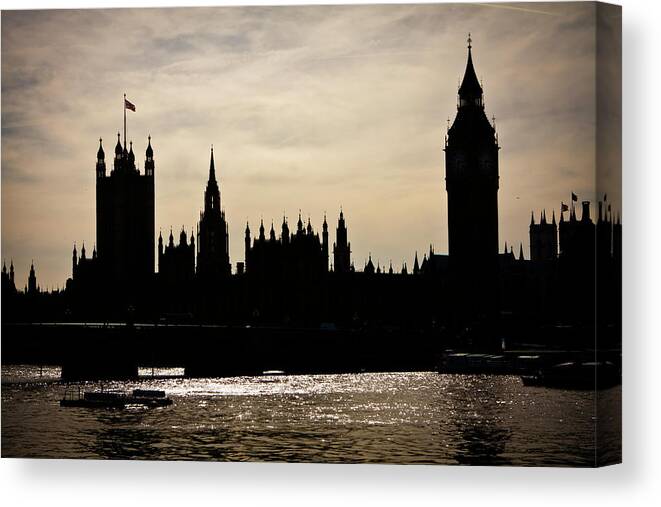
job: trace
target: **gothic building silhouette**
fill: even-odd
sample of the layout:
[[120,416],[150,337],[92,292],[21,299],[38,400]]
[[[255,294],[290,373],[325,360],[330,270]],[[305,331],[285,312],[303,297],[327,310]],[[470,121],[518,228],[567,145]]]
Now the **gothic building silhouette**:
[[551,222],[547,222],[546,212],[544,209],[540,216],[539,223],[535,223],[534,213],[531,214],[531,222],[529,230],[530,244],[530,259],[533,261],[551,261],[556,259],[558,254],[558,230],[555,217],[555,213],[553,210]]
[[343,210],[340,210],[340,213],[336,230],[336,241],[333,245],[333,262],[335,273],[348,273],[351,269],[351,246],[349,241],[348,243],[348,233],[344,217]]
[[208,281],[217,281],[230,275],[231,269],[229,254],[229,238],[228,227],[225,217],[225,213],[221,206],[221,193],[216,177],[213,147],[211,149],[209,176],[204,195],[204,209],[200,214],[198,229],[197,273],[202,278]]
[[448,206],[448,248],[457,310],[462,312],[469,309],[478,316],[496,309],[498,265],[498,199],[499,177],[498,156],[499,146],[495,129],[486,116],[482,87],[476,75],[473,63],[471,40],[469,36],[467,64],[458,94],[457,114],[445,137],[445,176]]
[[[177,242],[171,228],[167,242],[159,232],[157,270],[154,266],[154,154],[149,137],[142,175],[136,166],[132,144],[122,146],[118,135],[112,171],[107,175],[104,150],[100,141],[96,166],[96,242],[91,256],[73,246],[71,278],[50,311],[42,310],[50,319],[100,320],[138,318],[147,321],[196,321],[243,327],[257,325],[272,328],[344,328],[385,335],[394,329],[452,337],[462,344],[493,340],[493,329],[506,329],[508,336],[530,341],[531,329],[535,329],[535,339],[554,342],[556,329],[581,328],[588,341],[597,325],[616,343],[620,326],[622,233],[619,215],[615,220],[606,196],[599,203],[596,224],[591,217],[590,201],[583,201],[580,219],[573,204],[569,210],[563,203],[557,215],[552,209],[550,221],[545,210],[533,212],[529,228],[529,251],[527,259],[522,245],[507,244],[499,254],[498,209],[499,171],[499,142],[494,124],[486,117],[483,91],[473,64],[472,45],[469,38],[466,68],[458,93],[456,116],[445,138],[445,186],[448,204],[448,254],[438,254],[433,247],[394,268],[391,260],[370,253],[361,270],[355,269],[345,212],[341,207],[332,239],[325,214],[318,233],[300,212],[291,230],[287,216],[266,228],[263,218],[254,234],[247,222],[243,239],[243,255],[233,272],[229,252],[229,231],[212,147],[202,210],[195,234],[181,228]],[[4,313],[8,303],[17,319],[35,319],[29,306],[19,307],[12,261],[9,274],[3,266],[2,281]],[[26,293],[39,294],[33,267]],[[567,293],[576,294],[578,303],[568,304]]]
[[195,273],[195,243],[192,233],[189,244],[184,228],[182,227],[179,237],[179,243],[175,245],[172,229],[170,232],[168,243],[164,248],[162,234],[159,232],[158,247],[158,271],[159,275],[163,281],[169,284],[176,284],[193,280]]
[[155,165],[150,136],[145,154],[144,171],[142,175],[136,167],[132,143],[127,151],[126,138],[122,147],[119,133],[114,153],[113,168],[107,175],[104,150],[100,138],[96,169],[96,246],[98,263],[107,283],[117,285],[124,290],[149,282],[154,272],[154,204],[154,175]]
[[13,261],[13,258],[10,262],[10,267],[8,272],[6,265],[6,262],[3,262],[2,275],[2,291],[3,295],[16,293],[15,276]]
[[317,278],[328,271],[328,226],[325,216],[322,228],[322,238],[314,231],[309,218],[305,226],[299,213],[295,231],[290,233],[287,220],[284,216],[280,234],[278,238],[272,221],[267,239],[263,219],[260,224],[258,236],[251,241],[251,231],[247,223],[245,234],[245,268],[247,274],[263,278],[277,276],[285,281],[291,277],[300,278]]

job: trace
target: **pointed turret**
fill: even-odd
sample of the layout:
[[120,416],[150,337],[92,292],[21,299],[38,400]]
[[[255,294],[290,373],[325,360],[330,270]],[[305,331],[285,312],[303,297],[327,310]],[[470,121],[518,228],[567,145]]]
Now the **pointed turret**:
[[324,268],[328,270],[329,254],[329,239],[328,226],[326,214],[324,211],[324,220],[322,226],[322,249],[324,257]]
[[282,243],[284,244],[288,244],[290,239],[290,234],[286,217],[283,212],[283,220],[281,230],[281,235]]
[[297,233],[302,233],[303,231],[303,224],[301,216],[301,210],[299,209],[298,219],[297,226]]
[[123,150],[120,139],[120,133],[118,133],[117,136],[117,143],[115,147],[115,158],[121,158],[123,153]]
[[74,245],[72,253],[72,278],[76,277],[77,268],[78,264],[78,260],[76,244],[74,242]]
[[250,254],[251,240],[251,233],[248,221],[246,223],[244,242],[244,259],[246,270],[248,270],[248,259]]
[[413,272],[413,274],[417,275],[418,273],[419,275],[420,270],[417,252],[416,250],[415,254]]
[[212,145],[210,155],[210,161],[208,181],[205,191],[205,214],[209,213],[213,215],[217,215],[221,213],[220,190],[216,177],[213,147]]
[[27,290],[28,294],[34,294],[38,292],[38,289],[36,281],[36,275],[33,261],[32,260],[28,279]]
[[146,158],[148,159],[153,157],[153,149],[151,145],[151,135],[148,135],[148,146],[147,146],[145,154],[146,154]]
[[472,56],[472,40],[469,33],[468,42],[468,57],[464,76],[458,92],[459,94],[459,107],[483,107],[483,103],[482,99],[483,95],[483,90],[478,79],[474,68]]
[[106,173],[105,154],[102,144],[102,140],[103,139],[99,138],[99,148],[97,152],[96,173],[97,178],[101,178],[105,177]]
[[276,236],[274,228],[274,224],[272,220],[270,231],[269,239],[271,242],[275,242],[276,240]]
[[214,181],[216,181],[215,168],[214,154],[213,150],[213,146],[211,146],[210,159],[209,178],[209,182]]
[[263,222],[263,219],[261,219],[259,231],[259,240],[261,241],[265,241],[265,230]]
[[132,145],[132,141],[130,141],[129,146],[130,144],[130,148],[128,154],[128,161],[130,169],[135,167],[135,155],[133,151]]
[[348,241],[348,233],[342,207],[340,207],[340,212],[337,224],[336,233],[336,241],[333,246],[333,256],[335,271],[339,273],[346,273],[351,271],[350,265],[351,267],[350,253],[351,255],[350,244]]
[[366,264],[364,270],[365,273],[372,274],[375,272],[375,268],[371,258],[371,254],[370,252],[368,261]]
[[146,149],[145,156],[145,176],[153,176],[154,174],[155,165],[153,155],[154,155],[152,146],[151,145],[151,137],[149,134],[148,139],[148,145]]
[[522,242],[520,244],[519,256],[519,260],[522,261],[524,260],[524,256]]

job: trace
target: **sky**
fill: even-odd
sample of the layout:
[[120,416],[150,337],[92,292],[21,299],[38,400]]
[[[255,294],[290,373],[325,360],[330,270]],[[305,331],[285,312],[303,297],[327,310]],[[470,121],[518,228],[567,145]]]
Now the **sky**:
[[[1,163],[2,259],[15,262],[17,285],[22,288],[33,258],[41,288],[61,286],[70,275],[73,243],[91,250],[95,237],[95,163],[99,137],[103,138],[107,162],[111,162],[117,132],[122,130],[124,92],[138,110],[127,113],[128,133],[142,172],[147,136],[151,134],[156,166],[156,233],[195,228],[203,202],[212,144],[229,229],[231,262],[243,261],[243,239],[246,220],[255,232],[262,217],[268,229],[273,218],[278,232],[284,213],[293,226],[300,210],[318,232],[326,212],[333,242],[340,206],[344,210],[355,263],[360,270],[370,253],[374,262],[412,265],[415,252],[447,253],[447,207],[443,142],[448,123],[456,113],[457,87],[466,65],[467,34],[471,32],[476,73],[483,82],[487,115],[495,118],[500,144],[499,239],[529,252],[528,230],[531,210],[555,210],[575,192],[580,199],[593,200],[605,191],[614,209],[620,209],[619,103],[607,103],[600,121],[603,150],[596,157],[596,74],[608,79],[608,92],[621,92],[617,66],[618,42],[599,47],[607,63],[597,70],[596,13],[593,3],[468,4],[7,11],[2,11],[2,150]],[[607,33],[618,35],[619,12],[599,15]]]

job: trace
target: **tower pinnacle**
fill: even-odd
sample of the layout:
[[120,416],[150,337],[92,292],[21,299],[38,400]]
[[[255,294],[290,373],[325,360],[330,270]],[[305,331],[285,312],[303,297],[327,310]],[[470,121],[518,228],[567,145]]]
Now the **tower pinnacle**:
[[472,40],[469,33],[468,44],[468,55],[466,67],[463,79],[459,88],[459,107],[472,106],[483,107],[482,97],[483,95],[483,90],[477,77],[474,67],[472,57]]
[[215,171],[215,167],[213,149],[213,145],[211,145],[210,169],[209,172],[209,181],[216,181]]

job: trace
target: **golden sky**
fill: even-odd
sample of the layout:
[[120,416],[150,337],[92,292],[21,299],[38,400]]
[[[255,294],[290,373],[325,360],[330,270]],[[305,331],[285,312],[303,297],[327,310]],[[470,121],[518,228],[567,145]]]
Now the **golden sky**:
[[[137,113],[128,112],[128,134],[142,170],[148,133],[152,136],[156,168],[156,232],[196,227],[209,167],[209,147],[213,143],[222,201],[229,223],[231,264],[243,260],[243,233],[247,219],[255,232],[262,216],[268,228],[273,218],[278,231],[284,211],[293,226],[300,209],[318,231],[327,211],[333,242],[339,206],[344,207],[355,264],[360,270],[370,251],[375,262],[412,265],[415,251],[426,252],[432,242],[437,253],[447,252],[447,223],[443,144],[448,118],[455,118],[457,84],[465,69],[467,32],[472,32],[474,64],[484,86],[487,115],[495,117],[501,146],[499,206],[500,244],[523,244],[527,256],[530,210],[557,210],[573,191],[582,199],[594,200],[596,167],[595,160],[595,5],[589,3],[529,4],[471,4],[24,11],[2,12],[2,258],[14,260],[18,287],[22,287],[33,258],[41,287],[63,285],[70,273],[73,242],[91,251],[95,236],[95,159],[99,137],[103,137],[107,162],[111,162],[117,132],[122,129],[122,93],[137,106]],[[608,143],[599,174],[614,175],[619,171],[620,151],[618,140]],[[618,39],[603,50],[619,58],[619,14],[601,19]],[[620,207],[619,179],[599,181],[599,193],[606,189],[615,209]],[[601,135],[620,136],[618,105]],[[603,75],[613,75],[608,85],[620,93],[619,75],[615,67]]]

